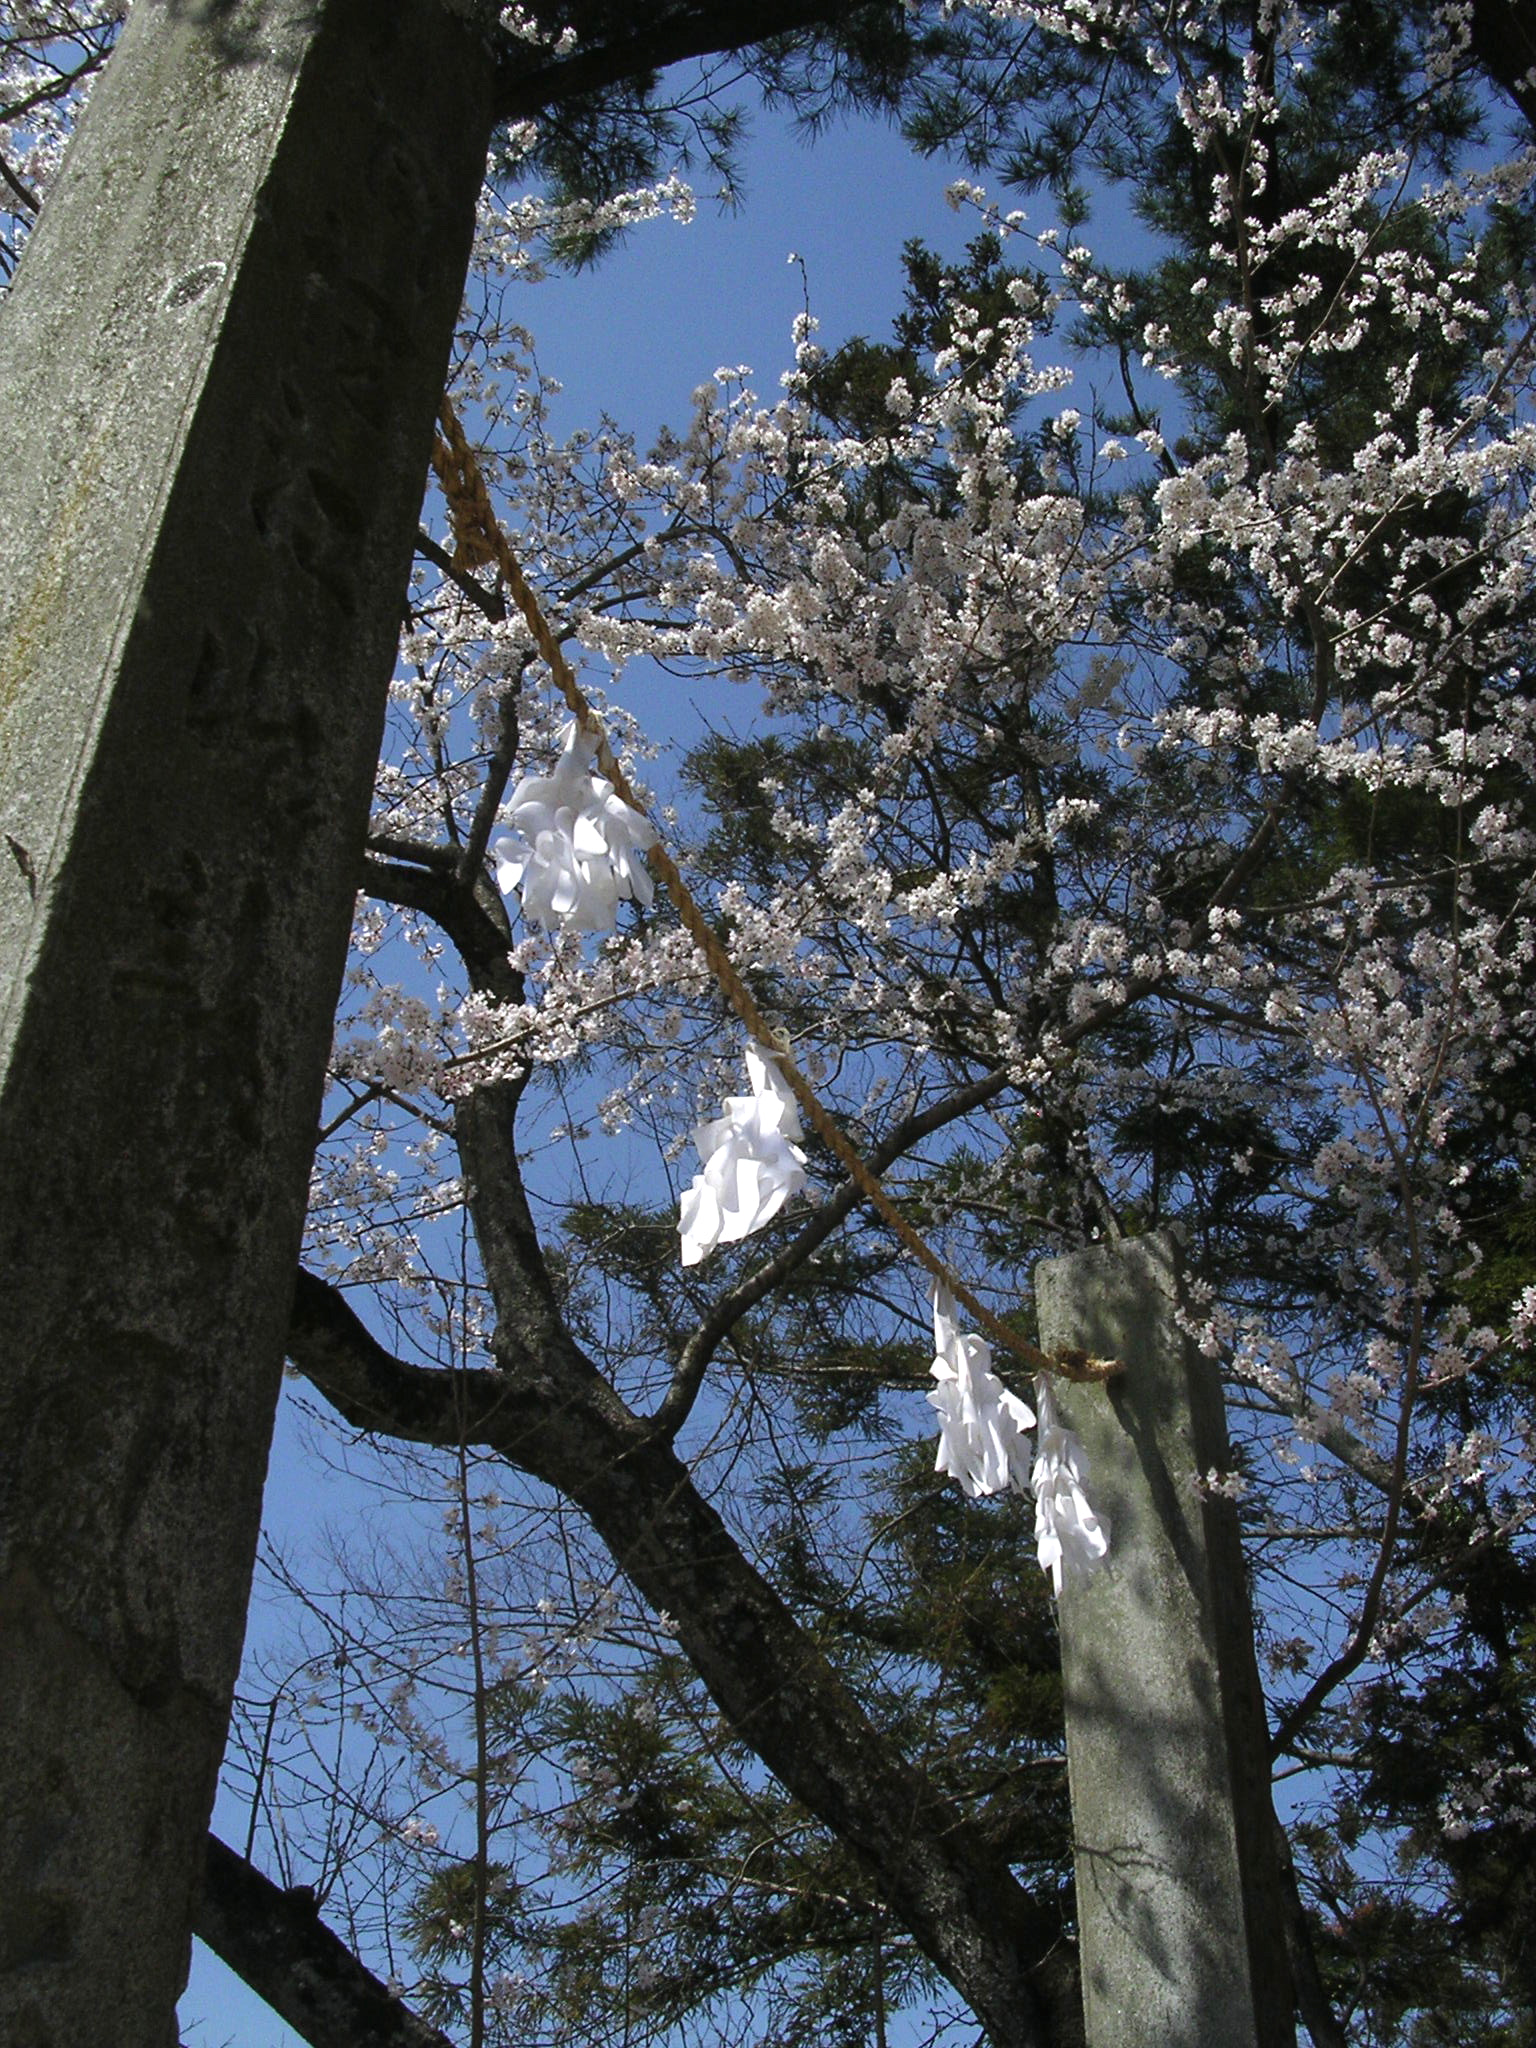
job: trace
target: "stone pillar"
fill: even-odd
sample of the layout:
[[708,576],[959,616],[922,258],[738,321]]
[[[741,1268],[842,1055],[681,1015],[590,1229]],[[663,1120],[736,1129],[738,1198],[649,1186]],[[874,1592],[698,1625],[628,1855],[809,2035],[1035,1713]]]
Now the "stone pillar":
[[1235,1506],[1200,1496],[1196,1476],[1229,1465],[1219,1373],[1175,1325],[1179,1270],[1171,1240],[1155,1235],[1041,1262],[1034,1275],[1042,1345],[1122,1358],[1127,1370],[1106,1388],[1058,1383],[1059,1406],[1087,1452],[1089,1497],[1110,1521],[1111,1551],[1104,1566],[1063,1586],[1060,1621],[1084,2002],[1089,2048],[1291,2048],[1293,2000],[1283,1943],[1264,1719]]
[[10,2048],[167,2048],[188,1954],[191,1908],[238,1660],[323,1074],[432,425],[460,297],[491,118],[491,56],[463,6],[428,0],[137,0],[0,312],[0,1815],[0,2036]]

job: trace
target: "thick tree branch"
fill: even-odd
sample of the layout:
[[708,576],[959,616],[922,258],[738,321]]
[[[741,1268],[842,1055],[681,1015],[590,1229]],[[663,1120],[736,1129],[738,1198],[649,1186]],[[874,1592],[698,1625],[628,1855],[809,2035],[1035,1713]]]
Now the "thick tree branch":
[[705,0],[705,4],[673,8],[628,36],[557,59],[516,44],[503,59],[498,72],[497,114],[500,121],[533,117],[548,108],[683,61],[755,45],[778,36],[843,20],[864,9],[866,0],[770,0]]
[[504,621],[507,615],[505,598],[500,589],[483,584],[472,573],[458,565],[452,555],[446,550],[424,529],[419,529],[416,538],[416,552],[429,562],[467,598],[492,624]]
[[311,1893],[280,1889],[211,1832],[207,1844],[202,1894],[193,1929],[199,1938],[313,2048],[454,2048],[449,2039],[417,2017],[369,1971],[319,1917]]
[[1319,1971],[1310,1923],[1307,1918],[1286,1828],[1277,1820],[1274,1826],[1275,1856],[1279,1872],[1285,1943],[1298,2012],[1311,2037],[1313,2048],[1348,2048],[1347,2039],[1335,2013]]
[[40,199],[20,178],[13,170],[4,157],[0,155],[0,176],[29,213],[36,214],[40,209]]
[[377,899],[420,911],[435,920],[457,948],[475,987],[503,1002],[521,1003],[524,993],[523,977],[509,963],[510,928],[504,903],[487,875],[479,874],[467,885],[438,863],[438,849],[424,849],[408,862],[366,858],[362,879],[363,889]]
[[467,1173],[501,1219],[484,1255],[501,1307],[497,1370],[451,1374],[402,1363],[371,1337],[340,1295],[313,1275],[299,1276],[288,1348],[294,1363],[355,1427],[441,1445],[480,1442],[578,1502],[642,1596],[676,1620],[679,1644],[733,1727],[792,1793],[863,1858],[922,1948],[969,2000],[998,2048],[1063,2048],[1082,2039],[1075,1966],[1054,1909],[1031,1901],[982,1830],[951,1807],[868,1720],[794,1616],[751,1565],[670,1446],[628,1409],[560,1326],[542,1272],[527,1269],[517,1241],[527,1232],[519,1186],[507,1189],[511,1115],[490,1088],[473,1098],[489,1128],[460,1134]]
[[1536,11],[1531,0],[1473,0],[1471,15],[1471,51],[1478,65],[1514,100],[1531,129],[1536,132]]

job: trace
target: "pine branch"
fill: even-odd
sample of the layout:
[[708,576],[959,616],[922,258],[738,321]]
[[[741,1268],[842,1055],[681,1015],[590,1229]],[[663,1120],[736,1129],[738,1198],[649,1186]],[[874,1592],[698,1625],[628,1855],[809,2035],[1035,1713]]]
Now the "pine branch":
[[541,1276],[526,1271],[520,1188],[509,1192],[511,1126],[493,1088],[471,1098],[481,1117],[460,1118],[466,1177],[503,1219],[483,1250],[502,1313],[495,1368],[451,1374],[398,1361],[367,1331],[338,1291],[308,1272],[299,1274],[288,1347],[293,1363],[354,1427],[439,1446],[482,1443],[581,1505],[623,1571],[654,1609],[675,1617],[678,1641],[733,1728],[795,1796],[862,1858],[922,1949],[971,2002],[996,2048],[1065,2048],[1081,2039],[1075,1957],[1064,1942],[1057,1912],[1022,1890],[998,1849],[876,1730],[783,1602],[746,1558],[679,1458],[619,1398],[559,1324]]
[[722,0],[722,4],[675,7],[629,36],[560,58],[514,45],[500,62],[495,105],[499,121],[532,117],[554,105],[587,96],[624,81],[641,78],[679,62],[750,46],[810,28],[829,26],[867,9],[867,0],[779,0],[775,6],[759,0]]

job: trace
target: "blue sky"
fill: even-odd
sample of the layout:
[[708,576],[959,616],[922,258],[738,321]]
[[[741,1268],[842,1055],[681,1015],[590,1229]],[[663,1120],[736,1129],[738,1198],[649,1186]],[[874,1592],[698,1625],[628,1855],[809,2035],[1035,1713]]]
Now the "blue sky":
[[974,214],[958,215],[943,198],[954,168],[918,159],[889,127],[868,121],[837,127],[811,145],[796,139],[778,117],[758,113],[744,158],[744,202],[737,212],[722,214],[708,192],[708,173],[697,181],[698,217],[687,227],[665,219],[645,225],[593,272],[550,279],[528,291],[525,317],[539,345],[541,367],[566,385],[556,423],[575,428],[605,409],[645,439],[660,423],[686,424],[691,390],[721,365],[751,364],[762,392],[775,393],[780,371],[791,363],[790,323],[804,308],[805,287],[830,347],[856,332],[883,338],[901,302],[903,243],[916,234],[946,254],[959,252],[980,226]]

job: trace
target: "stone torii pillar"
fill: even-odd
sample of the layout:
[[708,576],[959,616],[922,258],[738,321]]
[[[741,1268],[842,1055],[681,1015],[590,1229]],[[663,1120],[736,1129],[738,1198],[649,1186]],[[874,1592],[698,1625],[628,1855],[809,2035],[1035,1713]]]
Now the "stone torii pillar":
[[492,53],[458,0],[137,0],[0,312],[0,1809],[0,2037],[12,2048],[167,2048],[187,1961],[190,1914],[241,1643],[312,1145],[411,548],[492,122]]
[[1100,1246],[1039,1264],[1034,1275],[1042,1345],[1123,1359],[1127,1370],[1106,1387],[1059,1383],[1057,1405],[1087,1452],[1089,1497],[1110,1521],[1110,1556],[1100,1568],[1066,1581],[1059,1603],[1080,1948],[1088,2048],[1293,2048],[1293,1996],[1283,1939],[1264,1719],[1235,1505],[1200,1494],[1197,1476],[1229,1465],[1219,1374],[1176,1325],[1180,1273],[1172,1240],[1160,1235]]

